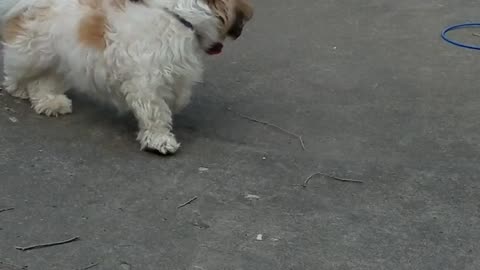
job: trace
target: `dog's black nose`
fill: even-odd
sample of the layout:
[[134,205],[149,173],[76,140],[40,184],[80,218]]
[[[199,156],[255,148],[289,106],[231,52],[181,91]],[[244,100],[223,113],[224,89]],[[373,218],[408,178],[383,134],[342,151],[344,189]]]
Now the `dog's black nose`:
[[235,19],[228,32],[227,35],[234,39],[236,39],[240,37],[242,33],[243,29],[245,23],[244,16],[241,12],[237,12]]
[[243,29],[242,27],[233,27],[228,33],[228,35],[234,39],[238,39],[241,36]]

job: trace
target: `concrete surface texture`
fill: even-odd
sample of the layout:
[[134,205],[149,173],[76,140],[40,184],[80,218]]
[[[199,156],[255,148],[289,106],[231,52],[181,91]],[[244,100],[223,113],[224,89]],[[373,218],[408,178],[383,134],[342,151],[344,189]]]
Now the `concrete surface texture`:
[[[119,118],[110,110],[74,94],[74,114],[64,117],[48,118],[34,114],[28,104],[1,93],[0,100],[0,208],[16,208],[0,213],[0,269],[58,270],[79,269],[98,263],[90,269],[121,270],[317,270],[332,269],[399,270],[480,269],[480,150],[480,92],[478,81],[480,54],[450,46],[440,40],[439,33],[445,25],[479,19],[478,2],[463,0],[346,1],[342,0],[255,0],[256,16],[240,41],[228,45],[223,56],[209,58],[205,83],[196,87],[196,95],[190,107],[175,119],[175,131],[184,146],[177,155],[166,158],[139,151],[135,138],[135,122],[129,117]],[[232,111],[270,122],[304,137],[306,148],[303,152],[296,138],[271,127],[247,120]],[[63,240],[79,235],[81,240],[64,245],[22,252],[13,247]],[[363,180],[363,184],[338,181],[320,176],[312,178],[306,189],[300,186],[308,176],[316,172]],[[176,207],[196,196],[196,200],[182,208]],[[467,30],[464,35],[478,42]]]

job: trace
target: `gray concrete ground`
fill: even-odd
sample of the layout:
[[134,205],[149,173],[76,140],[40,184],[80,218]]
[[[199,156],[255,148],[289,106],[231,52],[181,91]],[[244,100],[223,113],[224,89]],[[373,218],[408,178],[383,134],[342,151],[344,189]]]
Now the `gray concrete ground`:
[[[172,157],[164,158],[139,151],[135,138],[135,122],[130,118],[117,118],[109,109],[99,109],[94,103],[74,95],[74,115],[51,119],[33,114],[28,104],[3,94],[0,98],[0,208],[11,207],[16,209],[0,213],[0,269],[17,269],[26,265],[30,270],[79,269],[98,262],[92,269],[119,270],[198,269],[211,270],[336,269],[397,270],[480,269],[480,165],[480,92],[478,81],[480,54],[446,45],[439,38],[439,31],[446,25],[479,18],[477,1],[428,0],[424,1],[256,0],[256,17],[241,40],[228,46],[223,56],[210,58],[205,84],[198,86],[193,104],[175,120],[176,133],[183,144],[182,151]],[[271,128],[244,119],[228,111],[226,107],[274,123],[304,136],[307,151],[302,151],[296,139]],[[22,252],[13,247],[65,239],[79,235],[80,241],[61,246]],[[307,176],[317,171],[363,180],[364,184],[346,183],[320,177],[312,179],[307,188],[299,187]],[[180,209],[176,207],[194,196],[199,199]]]

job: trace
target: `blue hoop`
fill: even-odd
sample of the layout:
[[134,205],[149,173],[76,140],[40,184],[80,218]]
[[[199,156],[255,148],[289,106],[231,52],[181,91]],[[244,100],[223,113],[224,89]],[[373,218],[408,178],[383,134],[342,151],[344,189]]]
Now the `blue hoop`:
[[448,38],[446,34],[451,31],[460,29],[465,28],[480,27],[480,23],[462,23],[464,24],[459,24],[447,27],[447,28],[443,30],[441,35],[443,39],[444,40],[449,43],[459,47],[475,50],[480,50],[480,46],[475,46],[462,43],[453,40]]

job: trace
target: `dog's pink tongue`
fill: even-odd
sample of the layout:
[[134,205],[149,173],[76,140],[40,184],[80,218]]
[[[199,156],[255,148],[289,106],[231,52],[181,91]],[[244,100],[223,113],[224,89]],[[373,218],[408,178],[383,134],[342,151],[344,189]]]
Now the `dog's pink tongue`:
[[212,47],[207,50],[207,54],[212,55],[216,55],[221,53],[223,48],[223,44],[221,43],[215,43]]

